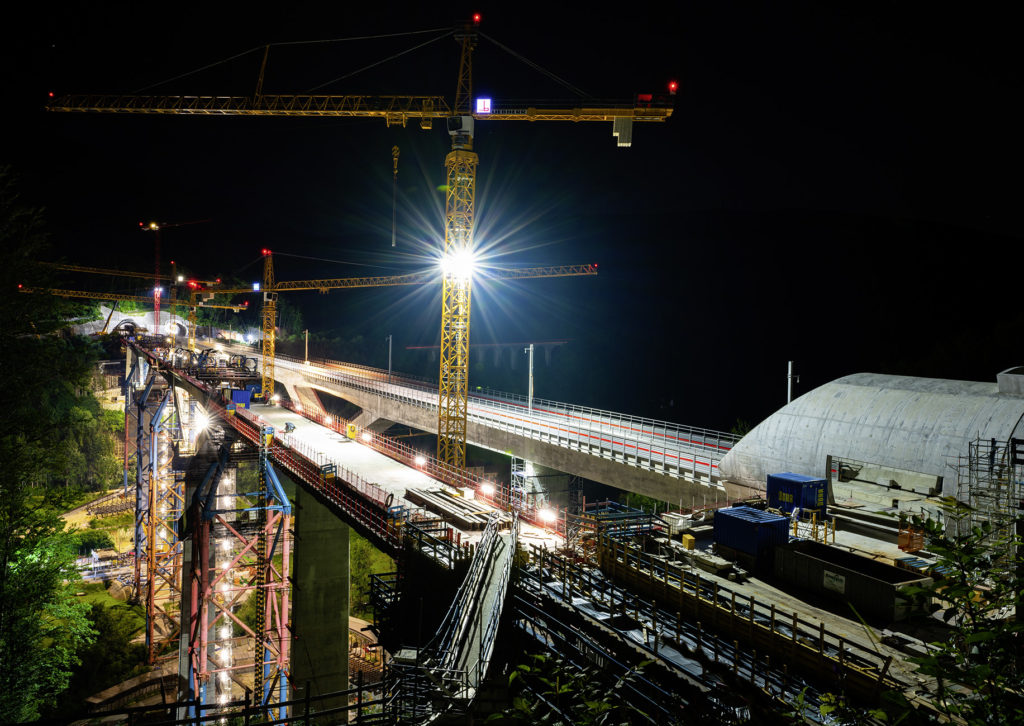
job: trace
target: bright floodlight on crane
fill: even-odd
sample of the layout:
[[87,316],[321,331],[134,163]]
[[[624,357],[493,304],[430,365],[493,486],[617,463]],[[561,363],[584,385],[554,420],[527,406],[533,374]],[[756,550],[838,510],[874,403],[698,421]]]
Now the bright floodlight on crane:
[[445,277],[461,281],[466,281],[471,279],[475,270],[477,261],[475,253],[466,247],[455,251],[442,257],[440,261],[441,270]]

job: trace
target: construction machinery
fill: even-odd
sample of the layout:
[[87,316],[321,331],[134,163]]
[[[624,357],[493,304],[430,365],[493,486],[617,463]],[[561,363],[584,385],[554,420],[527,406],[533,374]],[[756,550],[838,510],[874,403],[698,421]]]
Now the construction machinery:
[[[492,99],[478,99],[474,107],[472,96],[472,56],[479,39],[480,15],[449,33],[460,46],[460,58],[454,102],[450,107],[444,97],[424,95],[385,95],[275,94],[263,92],[263,80],[270,45],[266,47],[254,95],[241,96],[133,95],[69,95],[56,98],[47,106],[50,111],[178,115],[382,118],[388,126],[403,126],[415,118],[423,129],[432,129],[434,120],[443,121],[451,139],[451,150],[445,160],[447,181],[443,270],[438,412],[438,458],[458,470],[465,466],[470,320],[474,239],[475,192],[478,157],[472,148],[476,121],[535,121],[610,122],[619,147],[630,147],[633,122],[663,122],[672,115],[676,84],[670,82],[667,95],[643,94],[623,103],[577,102],[547,107],[542,102],[503,108],[492,103]],[[264,327],[265,341],[274,322],[268,315],[274,308],[276,290],[264,290]]]

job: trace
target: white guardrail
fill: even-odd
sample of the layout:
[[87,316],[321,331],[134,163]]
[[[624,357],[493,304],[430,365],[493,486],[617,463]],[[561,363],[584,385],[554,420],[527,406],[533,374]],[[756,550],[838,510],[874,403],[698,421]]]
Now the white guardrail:
[[[591,455],[675,477],[707,480],[717,478],[719,460],[740,438],[734,434],[537,398],[532,400],[532,413],[526,396],[490,390],[471,393],[468,403],[468,419],[473,422]],[[300,359],[278,355],[274,366],[320,383],[341,385],[406,404],[432,410],[437,408],[437,388],[429,381],[399,374],[388,375],[385,370],[334,361],[311,361],[308,366]]]

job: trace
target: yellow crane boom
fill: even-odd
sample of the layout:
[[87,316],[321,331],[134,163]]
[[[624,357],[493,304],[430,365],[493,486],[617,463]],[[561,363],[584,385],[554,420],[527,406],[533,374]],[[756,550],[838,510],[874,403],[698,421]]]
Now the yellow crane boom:
[[[325,293],[333,289],[346,289],[414,285],[418,285],[437,281],[439,276],[435,270],[391,276],[374,276],[343,278],[326,278],[305,280],[277,281],[274,275],[272,251],[264,248],[264,277],[260,291],[251,288],[213,288],[203,291],[202,295],[223,294],[251,294],[261,291],[264,295],[262,316],[263,328],[262,352],[264,363],[261,384],[261,395],[268,401],[274,392],[274,361],[276,341],[276,304],[278,292],[313,291]],[[598,275],[598,264],[577,264],[515,268],[497,268],[484,273],[489,279],[519,279],[588,276]],[[194,316],[190,314],[189,323],[189,350],[195,350]]]
[[[439,378],[438,457],[457,470],[465,467],[465,440],[468,397],[469,342],[472,274],[458,271],[468,269],[474,249],[475,185],[478,158],[473,149],[474,124],[479,121],[535,121],[612,122],[612,131],[619,147],[630,146],[633,122],[663,122],[673,114],[673,99],[668,96],[641,95],[630,101],[614,103],[580,102],[565,104],[531,102],[521,106],[472,105],[472,55],[478,39],[478,14],[452,33],[461,50],[454,105],[449,106],[443,97],[423,95],[389,95],[263,94],[262,69],[254,96],[174,95],[68,95],[53,100],[48,106],[50,111],[109,113],[241,116],[382,118],[388,125],[405,126],[409,120],[418,120],[422,128],[431,129],[435,119],[443,120],[453,144],[445,160],[447,182],[444,259],[461,263],[447,265],[442,284],[441,347]],[[264,284],[264,341],[273,346],[273,317],[278,287]],[[272,394],[273,379],[264,380],[263,394]],[[265,280],[273,278],[269,259],[265,268]],[[675,83],[669,85],[669,96],[675,95]]]

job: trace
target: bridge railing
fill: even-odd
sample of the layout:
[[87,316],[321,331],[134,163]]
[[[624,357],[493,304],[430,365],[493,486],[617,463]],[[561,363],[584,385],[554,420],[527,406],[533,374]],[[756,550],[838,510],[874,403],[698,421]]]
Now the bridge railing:
[[326,415],[318,411],[307,411],[291,401],[283,401],[278,404],[342,435],[349,435],[349,426],[353,427],[355,437],[362,443],[405,465],[422,471],[428,475],[451,486],[476,490],[487,480],[464,470],[458,469],[415,447],[388,436],[356,425],[345,419]]
[[[591,407],[534,397],[532,401],[534,415],[545,414],[561,417],[574,422],[582,428],[605,430],[619,429],[640,438],[663,439],[667,444],[706,450],[711,454],[723,455],[737,443],[740,437],[734,434],[701,427],[688,426],[661,420],[604,410]],[[494,400],[520,407],[524,413],[529,410],[530,400],[524,395],[485,388],[477,391],[472,397],[476,400]]]
[[[533,398],[533,415],[529,414],[529,400],[521,395],[487,389],[470,397],[469,420],[523,436],[645,469],[677,476],[689,474],[693,478],[710,478],[717,473],[718,461],[740,438],[733,434],[544,399]],[[290,362],[290,368],[310,379],[326,383],[337,383],[387,399],[422,408],[436,410],[436,392],[427,380],[422,382],[394,376],[389,381],[386,371],[369,367],[330,361],[331,365],[360,370],[363,374],[313,368],[296,359],[279,355],[278,360]]]
[[477,664],[476,673],[470,675],[474,682],[479,685],[490,661],[500,622],[504,603],[511,577],[511,573],[518,545],[519,523],[518,519],[514,514],[510,534],[509,547],[510,551],[500,574],[500,587],[494,598],[491,611],[485,624],[480,646],[480,658]]
[[561,420],[546,419],[536,414],[529,418],[520,404],[489,400],[486,407],[476,406],[470,412],[469,419],[526,437],[648,470],[677,475],[689,474],[692,478],[709,478],[717,473],[719,455],[704,453],[673,442],[662,433],[657,439],[648,430],[637,434],[618,422],[604,422],[600,420],[574,420],[566,413]]
[[[388,492],[345,468],[338,465],[320,452],[302,442],[294,441],[286,444],[275,437],[270,446],[272,459],[317,490],[349,518],[377,536],[380,544],[395,552],[402,546],[402,534],[398,524],[387,514]],[[216,393],[201,381],[179,370],[176,374],[198,388],[211,394],[206,406],[231,424],[233,428],[249,441],[258,446],[262,421],[259,415],[247,409],[238,409],[232,413],[216,401]],[[335,477],[326,477],[324,468],[327,463],[335,464]],[[150,352],[139,349],[152,360],[157,360]]]

